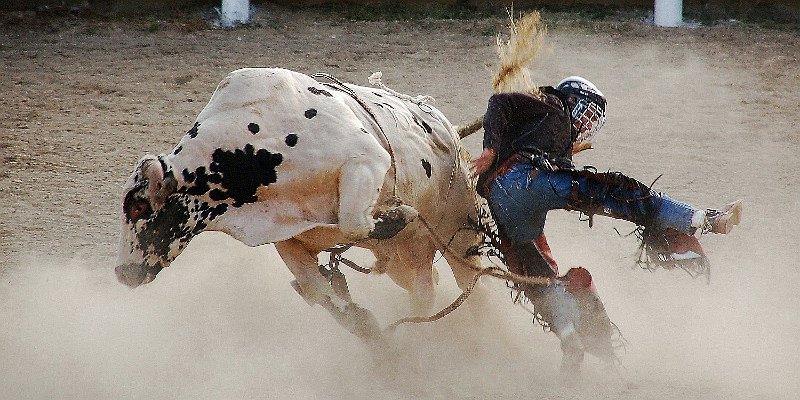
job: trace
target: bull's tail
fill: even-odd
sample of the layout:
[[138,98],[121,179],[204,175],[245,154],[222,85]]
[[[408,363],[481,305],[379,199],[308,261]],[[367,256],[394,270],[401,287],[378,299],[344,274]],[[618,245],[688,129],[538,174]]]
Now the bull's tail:
[[463,126],[457,126],[456,131],[460,138],[464,138],[474,133],[483,128],[483,116],[480,116],[469,123]]
[[497,51],[500,62],[497,73],[492,81],[492,87],[496,93],[518,91],[539,94],[538,86],[533,84],[528,66],[536,59],[543,45],[547,30],[541,19],[539,12],[532,12],[515,21],[512,9],[508,10],[509,16],[509,30],[510,36],[505,43],[499,34],[497,40]]

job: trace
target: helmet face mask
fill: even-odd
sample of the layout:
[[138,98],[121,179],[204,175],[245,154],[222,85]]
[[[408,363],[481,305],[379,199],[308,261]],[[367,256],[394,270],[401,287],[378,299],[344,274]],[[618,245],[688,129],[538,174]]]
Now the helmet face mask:
[[577,142],[589,141],[600,129],[603,125],[605,121],[604,110],[595,102],[589,101],[584,98],[578,100],[576,104],[572,108],[572,117],[573,125],[578,133]]
[[573,125],[577,133],[576,141],[581,142],[590,140],[600,129],[603,125],[605,121],[605,109],[606,101],[602,94],[596,86],[584,78],[573,76],[564,79],[558,84],[557,89],[568,96],[568,105],[571,111]]

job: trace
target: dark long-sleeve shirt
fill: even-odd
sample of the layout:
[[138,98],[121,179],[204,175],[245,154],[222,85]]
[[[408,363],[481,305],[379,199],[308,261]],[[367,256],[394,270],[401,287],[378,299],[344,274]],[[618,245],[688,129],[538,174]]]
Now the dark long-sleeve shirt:
[[515,153],[524,150],[536,149],[547,153],[552,157],[566,158],[571,160],[573,136],[570,118],[555,89],[548,87],[542,87],[543,98],[525,93],[517,92],[494,94],[489,100],[484,120],[484,136],[483,147],[495,149],[497,156],[492,169],[494,169]]

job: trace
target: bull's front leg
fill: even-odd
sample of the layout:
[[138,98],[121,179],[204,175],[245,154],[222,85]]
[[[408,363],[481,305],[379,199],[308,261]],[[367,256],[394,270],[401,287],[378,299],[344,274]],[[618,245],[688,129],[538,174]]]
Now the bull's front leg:
[[298,239],[290,239],[275,244],[278,252],[296,279],[293,285],[300,295],[310,304],[318,304],[323,306],[334,318],[339,324],[353,334],[367,341],[372,341],[380,339],[382,335],[376,319],[370,311],[359,306],[351,301],[348,295],[337,295],[326,278],[320,273],[316,258],[319,252],[311,249]]
[[351,240],[358,240],[367,238],[376,239],[387,239],[394,236],[418,216],[417,212],[412,206],[401,204],[391,204],[375,209],[390,165],[390,159],[387,153],[382,149],[374,154],[355,156],[343,165],[340,171],[339,184],[339,196],[338,225],[342,233]]

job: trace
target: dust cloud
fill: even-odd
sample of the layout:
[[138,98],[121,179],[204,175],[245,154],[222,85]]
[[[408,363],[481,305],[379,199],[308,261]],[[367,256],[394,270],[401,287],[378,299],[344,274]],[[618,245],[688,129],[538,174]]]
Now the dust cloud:
[[[111,260],[35,258],[20,261],[19,268],[4,274],[0,303],[2,349],[0,353],[0,398],[16,399],[75,398],[113,399],[326,398],[381,399],[422,398],[644,398],[778,398],[796,393],[798,372],[781,354],[793,351],[783,332],[775,332],[762,316],[770,300],[749,298],[740,288],[699,282],[672,272],[651,274],[626,268],[592,268],[610,314],[620,327],[629,344],[620,354],[621,366],[611,370],[590,357],[581,384],[562,384],[557,373],[560,355],[556,338],[533,325],[526,311],[510,302],[508,291],[501,282],[486,280],[494,313],[474,320],[467,306],[433,324],[400,326],[386,346],[371,348],[346,332],[320,307],[309,307],[288,285],[291,277],[272,246],[250,249],[221,234],[206,233],[195,239],[181,257],[151,284],[132,291],[115,281]],[[406,315],[407,297],[384,276],[365,276],[346,271],[356,301],[374,310],[383,325]],[[444,306],[459,294],[445,263],[436,262],[441,277],[437,306]],[[356,251],[350,257],[367,266],[371,256]],[[557,230],[553,242],[562,241]]]
[[[522,399],[800,399],[800,272],[799,175],[800,78],[797,34],[732,26],[668,30],[628,23],[556,24],[534,75],[536,83],[551,84],[577,73],[595,82],[609,99],[608,121],[593,150],[577,156],[576,164],[624,172],[648,183],[663,173],[654,187],[700,207],[714,207],[742,197],[746,203],[743,223],[728,236],[706,236],[701,241],[712,262],[712,280],[693,279],[679,271],[647,272],[633,268],[636,239],[617,236],[633,227],[599,217],[591,230],[572,213],[551,212],[546,233],[563,273],[572,264],[590,269],[610,316],[628,340],[617,369],[610,371],[590,358],[581,384],[565,385],[557,379],[560,356],[557,338],[533,325],[529,314],[511,301],[504,283],[486,279],[493,313],[474,319],[467,305],[433,324],[400,326],[388,345],[373,349],[346,332],[319,306],[311,307],[288,285],[292,278],[272,246],[249,248],[221,234],[203,233],[151,284],[131,291],[116,281],[113,270],[120,190],[136,160],[146,153],[170,152],[225,73],[246,66],[280,66],[304,72],[330,72],[343,81],[363,84],[371,72],[382,71],[388,84],[402,93],[433,95],[438,108],[457,125],[484,113],[496,57],[494,33],[506,20],[395,22],[342,21],[323,14],[275,9],[261,14],[261,25],[238,30],[187,30],[183,22],[60,20],[5,26],[0,35],[4,88],[0,110],[0,328],[0,399]],[[374,311],[382,326],[408,315],[407,295],[385,277],[346,272],[355,301]],[[447,265],[438,261],[437,311],[459,295]],[[464,140],[473,154],[481,150],[481,134]],[[371,258],[363,252],[347,255],[366,267]]]

